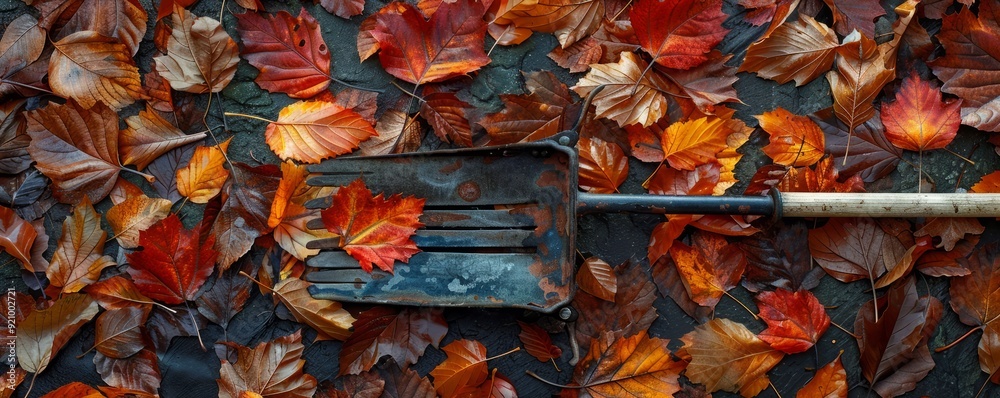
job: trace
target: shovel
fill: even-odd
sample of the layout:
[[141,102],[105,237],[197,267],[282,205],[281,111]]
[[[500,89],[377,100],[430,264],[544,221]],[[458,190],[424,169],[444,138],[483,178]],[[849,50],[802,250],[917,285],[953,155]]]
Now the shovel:
[[[313,268],[307,275],[313,297],[339,301],[430,306],[516,307],[550,314],[568,303],[574,292],[576,216],[594,212],[634,212],[668,214],[720,214],[783,217],[1000,217],[1000,194],[823,193],[773,193],[769,196],[670,196],[584,193],[578,191],[578,162],[574,131],[566,131],[546,140],[502,146],[367,157],[339,158],[311,166],[308,184],[316,186],[343,186],[360,177],[374,193],[413,195],[426,199],[423,224],[412,239],[421,250],[406,263],[396,262],[393,273],[361,271],[357,261],[338,248],[338,239],[315,240],[307,245],[322,251],[306,260],[306,265]],[[307,205],[314,208],[329,207],[329,199],[318,199]],[[323,229],[321,219],[310,220],[308,228]]]

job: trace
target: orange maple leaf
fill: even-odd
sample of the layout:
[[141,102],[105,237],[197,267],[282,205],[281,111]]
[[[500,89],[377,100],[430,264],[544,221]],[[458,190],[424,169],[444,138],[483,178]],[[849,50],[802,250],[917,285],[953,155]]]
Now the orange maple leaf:
[[825,137],[823,132],[817,124],[807,117],[794,114],[780,107],[772,111],[757,116],[761,126],[769,135],[769,144],[762,149],[775,163],[787,166],[799,167],[812,165],[821,159],[824,154],[825,146]]
[[881,115],[887,139],[894,145],[902,149],[916,151],[945,148],[955,137],[961,120],[960,113],[962,100],[952,100],[942,101],[940,89],[930,82],[920,78],[914,73],[902,81],[902,85],[893,102],[883,105]]
[[384,271],[393,272],[393,260],[406,261],[419,250],[411,238],[416,229],[424,226],[417,218],[422,214],[425,200],[411,196],[403,197],[398,194],[385,198],[382,193],[373,197],[372,193],[360,178],[345,187],[341,187],[334,196],[331,207],[321,212],[323,223],[329,231],[340,235],[340,247],[357,260],[365,271],[371,272],[373,263]]

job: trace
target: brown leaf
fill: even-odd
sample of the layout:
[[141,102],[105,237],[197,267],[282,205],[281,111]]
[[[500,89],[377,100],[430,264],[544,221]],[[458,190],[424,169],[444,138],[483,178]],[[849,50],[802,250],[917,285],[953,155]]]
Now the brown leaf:
[[144,7],[138,0],[85,0],[80,3],[78,11],[73,13],[54,40],[60,40],[69,33],[84,31],[94,31],[106,37],[113,38],[124,45],[129,55],[133,56],[138,52],[140,43],[146,33],[148,16]]
[[824,273],[821,267],[813,267],[807,244],[807,229],[802,223],[779,225],[739,241],[739,246],[746,256],[748,264],[743,285],[752,291],[765,290],[767,286],[795,291],[800,290],[810,290],[818,286]]
[[746,57],[739,70],[755,72],[761,77],[774,80],[781,84],[794,80],[797,86],[802,86],[827,72],[833,65],[836,49],[839,45],[836,34],[824,24],[800,12],[798,20],[780,25],[769,37],[748,46]]
[[207,320],[199,313],[195,309],[190,309],[186,306],[179,306],[172,308],[172,314],[162,310],[157,307],[151,313],[147,322],[146,327],[158,355],[162,355],[167,352],[171,342],[174,337],[178,337],[199,336],[199,330],[208,326]]
[[613,332],[605,332],[593,340],[587,354],[577,365],[574,371],[573,382],[584,387],[587,395],[593,397],[650,396],[670,396],[681,389],[677,378],[687,364],[673,359],[667,346],[669,340],[649,337],[645,330],[637,334],[626,337]]
[[946,251],[950,251],[954,249],[955,245],[967,235],[977,235],[981,234],[985,231],[985,227],[976,219],[972,218],[960,218],[939,217],[927,219],[924,223],[918,230],[914,232],[914,237],[929,236],[940,238],[940,241],[935,247],[942,248]]
[[172,32],[168,42],[167,55],[155,57],[156,69],[169,83],[174,90],[195,93],[219,92],[230,82],[235,74],[239,58],[237,45],[223,28],[220,22],[208,17],[196,17],[187,10],[177,6],[172,15]]
[[575,336],[580,346],[589,347],[592,339],[599,338],[602,332],[609,330],[619,331],[625,336],[630,336],[647,329],[658,316],[653,303],[656,298],[656,287],[641,262],[625,262],[614,269],[617,282],[617,291],[614,302],[609,302],[584,293],[577,294],[573,301],[573,305],[579,312],[579,318],[576,325],[577,331]]
[[826,73],[827,79],[830,83],[834,99],[834,109],[836,116],[848,126],[850,131],[873,117],[876,113],[872,102],[885,85],[895,77],[894,69],[886,69],[882,52],[870,35],[854,32],[844,38],[843,42],[837,50],[836,60],[837,70]]
[[206,203],[218,194],[229,177],[230,173],[224,166],[226,159],[225,154],[232,139],[232,137],[215,146],[200,146],[196,148],[188,163],[184,166],[176,170],[176,187],[179,194],[194,203]]
[[586,96],[598,86],[604,85],[606,87],[594,97],[593,102],[596,108],[596,115],[616,121],[621,126],[640,124],[644,127],[650,126],[665,114],[668,106],[667,98],[659,88],[667,83],[658,80],[663,78],[654,73],[641,73],[650,66],[635,53],[623,53],[617,63],[591,65],[591,70],[571,88],[582,96]]
[[377,134],[372,126],[357,113],[334,103],[321,101],[304,102],[300,101],[287,106],[280,111],[277,121],[270,123],[265,130],[265,140],[274,152],[283,160],[292,159],[307,163],[317,163],[322,160],[350,152],[357,148],[359,143]]
[[42,55],[46,41],[45,32],[36,19],[28,13],[19,16],[7,25],[0,42],[0,77],[7,78],[28,66]]
[[96,281],[104,268],[115,265],[115,261],[111,257],[103,255],[104,245],[107,235],[100,225],[100,218],[88,199],[84,198],[73,210],[72,215],[64,220],[58,245],[46,274],[52,286],[61,288],[60,294],[73,293]]
[[25,117],[23,112],[25,100],[15,100],[0,104],[0,173],[7,174],[19,174],[31,165],[31,158],[27,150],[31,137],[27,134]]
[[654,64],[654,69],[660,73],[668,76],[681,92],[679,96],[686,97],[702,112],[709,114],[716,114],[715,107],[719,104],[730,102],[741,102],[737,96],[737,92],[733,85],[738,79],[736,75],[737,68],[725,65],[731,59],[732,55],[724,55],[716,50],[707,54],[706,61],[695,67],[685,70],[671,69]]
[[628,160],[624,152],[617,144],[609,142],[596,138],[581,138],[577,144],[579,155],[579,182],[580,188],[592,193],[609,193],[618,192],[618,187],[628,178]]
[[614,302],[617,291],[617,278],[614,271],[608,263],[596,257],[590,257],[585,260],[576,276],[576,283],[581,290],[605,301]]
[[794,114],[780,107],[773,111],[767,112],[756,117],[761,127],[769,136],[769,144],[762,149],[775,163],[787,166],[798,167],[809,166],[817,162],[823,157],[825,148],[825,137],[819,126],[807,117]]
[[20,262],[23,268],[29,272],[34,272],[32,260],[32,245],[34,244],[37,234],[34,228],[27,222],[18,217],[12,209],[0,205],[0,248],[1,248]]
[[[241,311],[249,298],[253,282],[248,278],[240,275],[241,270],[236,267],[225,272],[218,274],[210,288],[196,299],[197,309],[208,320],[220,326],[224,329],[228,329],[230,320]],[[250,270],[251,277],[254,272]]]
[[118,240],[120,247],[132,249],[139,247],[139,234],[157,222],[167,217],[170,212],[173,203],[167,199],[151,198],[142,194],[129,197],[122,202],[111,207],[105,214],[108,222],[114,234],[114,238]]
[[446,354],[448,358],[429,373],[433,379],[436,391],[444,398],[454,397],[460,389],[466,386],[477,386],[486,380],[488,373],[486,361],[487,349],[483,344],[477,341],[463,339],[455,341],[441,348]]
[[[113,387],[144,393],[153,396],[157,396],[161,381],[161,374],[156,353],[152,349],[143,348],[136,354],[127,358],[119,359],[108,357],[99,352],[94,356],[94,363],[104,382]],[[142,396],[133,397],[129,394],[121,395],[110,394],[104,387],[100,388],[111,398],[115,397],[128,398],[143,398]]]
[[683,357],[688,354],[691,359],[687,366],[685,374],[692,382],[704,384],[709,392],[722,390],[739,393],[744,396],[755,396],[771,383],[766,373],[780,361],[785,354],[773,349],[765,342],[759,339],[743,325],[729,320],[719,318],[695,327],[693,331],[680,338],[685,344],[678,353]]
[[[517,28],[530,30],[534,32],[553,33],[563,49],[569,46],[594,32],[599,26],[605,13],[604,1],[590,0],[577,1],[573,0],[556,0],[551,2],[535,3],[526,7],[514,7],[498,16],[494,22],[501,25],[512,25]],[[512,2],[512,6],[519,2]]]
[[212,232],[216,237],[215,248],[219,253],[218,264],[220,271],[224,270],[249,251],[256,238],[271,232],[268,222],[270,206],[273,201],[281,176],[280,170],[277,166],[268,164],[254,167],[241,163],[235,163],[232,170],[233,178],[229,180],[224,188],[224,198],[222,207],[212,227]]
[[387,110],[375,124],[376,135],[360,143],[358,152],[362,156],[372,156],[393,153],[400,153],[411,152],[417,148],[423,137],[421,125],[415,117],[410,117],[404,112],[397,110]]
[[26,371],[37,374],[45,370],[53,358],[77,331],[81,327],[92,319],[98,313],[98,306],[89,296],[82,294],[67,294],[62,296],[48,309],[32,311],[18,326],[16,340],[18,364]]
[[299,322],[309,325],[319,332],[318,340],[334,339],[345,340],[351,335],[350,329],[356,320],[353,316],[341,307],[339,303],[327,300],[313,298],[307,289],[311,284],[294,277],[290,277],[281,281],[271,290]]
[[847,177],[858,175],[866,182],[873,182],[894,171],[903,154],[902,150],[892,145],[886,137],[879,117],[873,117],[850,133],[846,125],[835,117],[828,109],[817,113],[814,119],[826,135],[827,151],[833,158],[841,174]]
[[453,143],[460,146],[473,147],[471,127],[466,116],[467,109],[473,108],[471,105],[457,98],[453,93],[441,92],[437,92],[426,95],[420,109],[420,114],[432,127],[435,134],[445,143]]
[[60,202],[78,204],[85,195],[93,202],[98,202],[110,192],[122,167],[119,161],[118,146],[118,118],[115,112],[102,104],[97,104],[88,110],[70,100],[64,105],[51,103],[43,108],[28,112],[28,131],[32,139],[28,149],[39,170],[53,181],[53,193]]
[[788,354],[804,352],[818,343],[820,337],[825,333],[831,322],[825,308],[815,296],[807,290],[792,291],[781,289],[773,291],[765,291],[756,296],[760,318],[769,326],[757,336],[767,342],[774,348]]
[[839,355],[830,363],[817,370],[816,373],[810,381],[798,391],[796,398],[848,398],[849,388],[846,371],[842,363],[841,356],[843,352]]
[[212,273],[217,253],[213,248],[214,236],[210,234],[203,236],[206,227],[203,222],[190,229],[185,229],[175,213],[140,232],[139,243],[144,249],[126,254],[131,267],[126,269],[140,292],[149,297],[160,302],[171,305],[182,304],[197,298],[201,287]]
[[574,103],[569,90],[551,71],[524,73],[525,85],[530,93],[523,95],[501,94],[500,97],[504,104],[504,110],[498,113],[488,115],[479,121],[479,125],[483,126],[490,137],[490,145],[498,145],[542,139],[556,134],[573,122],[564,122],[564,113]]
[[961,322],[967,325],[984,328],[979,344],[979,361],[981,369],[993,378],[1000,366],[1000,331],[996,326],[1000,323],[996,322],[998,318],[997,308],[1000,308],[1000,258],[1000,248],[995,244],[989,244],[973,252],[966,261],[961,262],[971,271],[969,275],[951,278],[949,290],[951,297],[949,304],[958,315]]
[[894,285],[885,295],[865,303],[859,311],[854,327],[859,349],[862,374],[876,392],[883,397],[892,397],[912,390],[916,385],[934,366],[934,361],[930,357],[927,344],[943,314],[943,304],[933,296],[918,296],[915,278],[908,278],[906,282]]
[[238,358],[235,364],[223,359],[218,381],[220,398],[243,398],[245,392],[256,393],[260,397],[294,397],[311,398],[316,390],[317,382],[314,377],[303,372],[304,361],[301,357],[305,349],[301,342],[301,330],[294,333],[268,342],[262,342],[252,349],[237,345]]
[[566,48],[557,47],[551,51],[547,56],[558,65],[567,69],[572,73],[580,73],[585,72],[590,68],[590,64],[600,63],[603,52],[600,42],[592,37],[588,37]]
[[317,2],[326,10],[330,13],[342,18],[348,19],[363,12],[365,0],[316,0],[313,2]]
[[55,48],[49,66],[49,83],[54,93],[66,98],[72,98],[85,109],[90,109],[98,102],[102,102],[117,110],[146,97],[142,89],[138,70],[129,54],[129,49],[124,45],[111,38],[94,31],[80,31],[65,37],[54,44]]
[[521,331],[519,334],[519,338],[528,353],[540,361],[545,362],[560,358],[562,354],[562,350],[553,344],[548,332],[544,329],[536,325],[518,321]]
[[72,382],[62,386],[44,395],[40,398],[103,398],[103,395],[97,390],[81,382]]
[[103,312],[97,319],[95,326],[96,333],[94,346],[98,352],[109,358],[118,359],[124,359],[137,353],[144,348],[145,342],[141,329],[147,318],[150,310],[149,306],[140,307],[128,306]]
[[385,386],[382,397],[389,398],[436,398],[437,395],[432,384],[426,377],[422,377],[415,371],[408,367],[403,369],[391,359],[381,363],[378,368],[378,372],[385,381]]
[[141,307],[147,304],[155,304],[152,300],[141,293],[132,281],[120,275],[117,275],[105,280],[94,283],[86,287],[84,291],[93,298],[106,310],[112,310],[130,307]]
[[206,132],[186,135],[169,122],[164,119],[149,106],[138,114],[124,119],[129,128],[122,130],[119,139],[119,148],[122,164],[129,165],[135,165],[138,170],[144,169],[158,157],[175,148],[191,143],[200,141],[206,137]]
[[885,14],[885,10],[881,6],[879,2],[875,0],[824,0],[824,2],[833,12],[834,27],[839,35],[846,36],[856,30],[868,37],[874,37],[875,33],[875,19]]
[[737,285],[742,277],[746,264],[743,254],[735,245],[730,245],[721,235],[710,233],[698,232],[692,235],[692,247],[678,241],[670,248],[669,253],[691,298],[700,305],[705,307],[714,308],[724,294]]
[[701,306],[693,300],[684,285],[680,275],[670,256],[662,256],[652,265],[652,277],[661,296],[669,298],[685,313],[698,322],[706,322],[711,318],[714,313],[713,309],[707,307]]
[[820,228],[809,230],[809,249],[814,258],[826,272],[841,282],[846,283],[862,279],[876,280],[884,274],[902,258],[907,249],[897,238],[888,234],[875,222],[869,218],[833,218]]
[[370,370],[383,356],[390,355],[395,362],[407,366],[415,364],[429,345],[436,348],[447,332],[448,327],[441,312],[431,309],[410,308],[399,310],[388,307],[375,307],[359,314],[357,319],[353,324],[354,331],[345,342],[340,353],[340,375],[361,373]]

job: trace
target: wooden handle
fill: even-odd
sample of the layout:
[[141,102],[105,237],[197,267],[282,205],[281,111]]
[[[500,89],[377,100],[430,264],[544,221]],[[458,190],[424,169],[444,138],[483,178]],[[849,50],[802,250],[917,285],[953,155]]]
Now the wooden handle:
[[927,194],[907,193],[815,193],[781,192],[782,217],[853,217],[857,216],[884,217],[1000,217],[1000,194],[946,193]]

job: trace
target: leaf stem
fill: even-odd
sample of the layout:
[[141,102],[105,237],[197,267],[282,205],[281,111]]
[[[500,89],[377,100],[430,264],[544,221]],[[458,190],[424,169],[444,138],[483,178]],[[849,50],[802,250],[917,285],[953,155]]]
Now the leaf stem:
[[832,325],[839,329],[850,336],[856,340],[858,339],[858,336],[837,323],[831,321],[831,325]]
[[521,347],[515,347],[515,348],[504,353],[491,357],[485,359],[484,362],[487,362],[491,360],[500,358],[508,355],[521,350]]
[[781,394],[780,393],[774,384],[769,381],[768,383],[775,392],[777,396],[777,398],[782,398]]
[[385,91],[382,89],[378,89],[366,87],[358,86],[344,81],[332,76],[331,74],[326,76],[332,81],[347,87],[359,90],[364,91],[379,93],[383,93]]
[[226,116],[232,116],[241,117],[262,121],[272,123],[277,123],[277,121],[272,120],[261,117],[241,113],[231,112],[224,112],[225,117]]
[[530,370],[526,370],[525,373],[530,376],[544,383],[554,387],[566,389],[582,389],[587,388],[584,386],[571,386],[559,384],[549,381],[543,378]]
[[185,301],[185,306],[187,307],[189,316],[192,322],[194,328],[201,348],[203,352],[207,352],[207,349],[204,344],[200,332],[197,321],[193,314],[194,310],[190,307],[189,303]]
[[936,348],[934,351],[937,353],[939,353],[949,349],[963,341],[966,338],[976,331],[983,329],[984,325],[971,329],[961,336],[954,341],[944,346]]
[[942,148],[943,150],[960,159],[964,161],[973,166],[977,165],[974,161],[967,158],[955,152],[950,150],[947,148]]
[[52,95],[55,95],[55,93],[51,91],[37,87],[22,83],[10,80],[4,79],[0,79],[0,83],[5,83],[13,85],[32,90],[38,91]]
[[395,81],[391,81],[390,83],[399,90],[403,93],[420,102],[425,102],[427,101],[420,97],[415,95],[416,89],[416,85],[413,92],[412,93],[406,90],[402,87],[396,82]]
[[127,171],[137,175],[141,176],[150,183],[155,182],[156,179],[155,176],[132,169],[124,167],[120,167],[120,170]]
[[750,314],[754,317],[755,320],[760,320],[759,316],[755,313],[747,306],[734,296],[733,296],[727,291],[723,291],[723,294],[727,296],[736,302],[742,307]]
[[550,358],[550,360],[554,367],[557,372],[561,372],[561,371],[554,359],[554,357],[552,358]]

